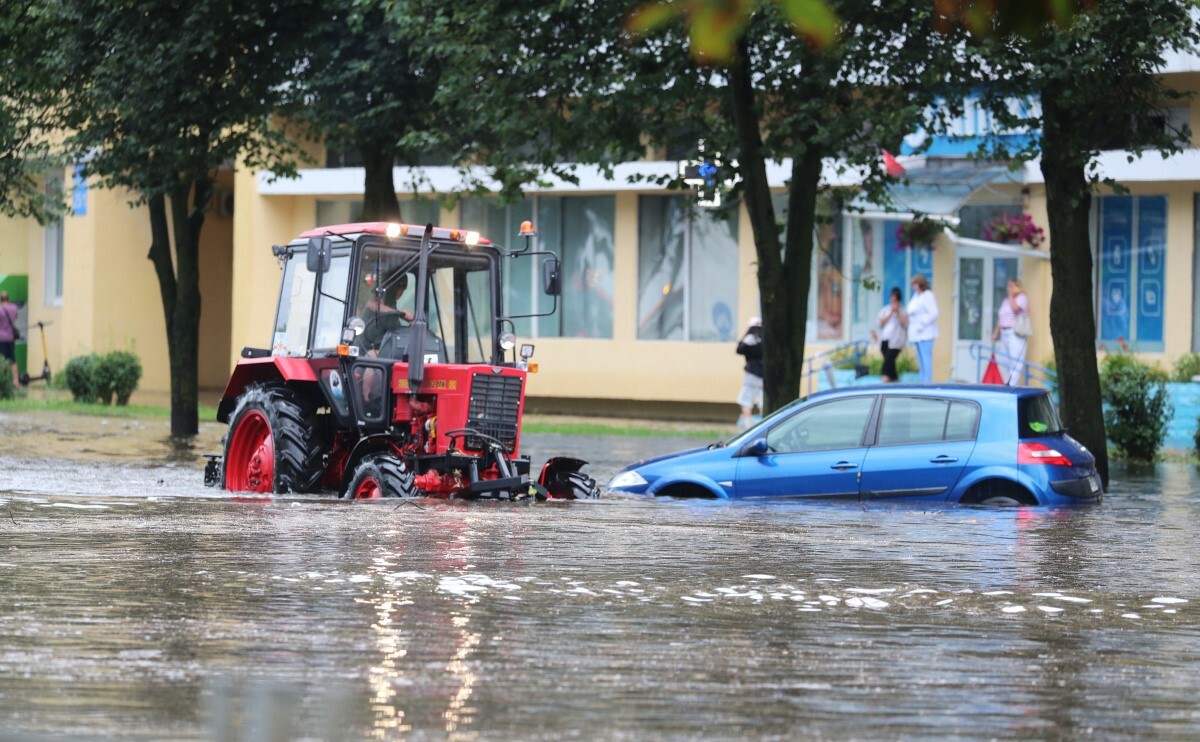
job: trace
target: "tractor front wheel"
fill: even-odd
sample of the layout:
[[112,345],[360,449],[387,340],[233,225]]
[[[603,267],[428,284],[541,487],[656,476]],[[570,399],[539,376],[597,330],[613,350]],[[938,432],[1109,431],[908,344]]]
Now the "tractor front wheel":
[[373,499],[416,496],[413,475],[404,462],[393,456],[384,453],[366,457],[356,469],[345,492],[341,493],[342,498],[357,499]]
[[225,488],[229,490],[267,493],[312,492],[318,487],[323,470],[322,454],[314,414],[295,392],[282,386],[251,386],[242,394],[232,417],[230,429],[226,436],[223,463]]

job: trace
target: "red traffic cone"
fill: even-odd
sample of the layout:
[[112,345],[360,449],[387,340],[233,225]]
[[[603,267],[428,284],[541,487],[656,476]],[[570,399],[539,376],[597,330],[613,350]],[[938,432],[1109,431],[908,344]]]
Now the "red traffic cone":
[[985,384],[1004,385],[1006,383],[1000,371],[994,354],[992,354],[982,377],[981,383]]

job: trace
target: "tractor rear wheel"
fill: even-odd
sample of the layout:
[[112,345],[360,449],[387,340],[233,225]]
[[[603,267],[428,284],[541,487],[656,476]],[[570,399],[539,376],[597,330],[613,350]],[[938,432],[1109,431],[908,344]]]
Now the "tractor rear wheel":
[[293,390],[277,385],[256,385],[247,388],[238,400],[225,441],[224,463],[224,485],[227,490],[269,493],[305,493],[317,490],[323,471],[322,452],[313,410]]
[[413,475],[404,462],[393,456],[384,453],[366,457],[356,469],[345,492],[341,493],[342,498],[357,499],[374,499],[400,497],[412,497],[416,494]]

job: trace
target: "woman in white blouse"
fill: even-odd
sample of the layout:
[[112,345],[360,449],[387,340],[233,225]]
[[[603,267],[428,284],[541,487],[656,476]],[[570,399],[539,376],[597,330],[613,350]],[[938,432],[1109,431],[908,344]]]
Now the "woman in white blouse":
[[1028,319],[1028,300],[1019,279],[1011,278],[1006,282],[1007,298],[1002,302],[998,312],[997,322],[992,335],[992,344],[1000,343],[1000,349],[1005,357],[1001,361],[1001,366],[1005,368],[1006,383],[1011,386],[1019,383],[1025,371],[1025,358],[1028,342],[1028,336],[1023,336],[1017,333],[1018,318],[1023,316]]
[[917,273],[912,280],[913,295],[907,304],[908,324],[908,341],[915,347],[918,363],[921,382],[932,382],[932,354],[933,342],[938,336],[937,320],[938,316],[937,302],[925,276]]

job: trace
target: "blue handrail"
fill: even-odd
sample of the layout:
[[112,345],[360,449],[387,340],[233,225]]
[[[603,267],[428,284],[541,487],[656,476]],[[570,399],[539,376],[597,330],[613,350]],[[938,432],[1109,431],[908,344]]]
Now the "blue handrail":
[[832,371],[841,366],[856,368],[861,364],[862,358],[867,354],[868,341],[860,340],[843,344],[829,350],[805,358],[802,367],[808,369],[803,373],[802,391],[807,384],[806,396],[810,395],[819,390],[816,381],[821,373],[826,373],[831,388],[836,387],[836,381]]
[[1043,387],[1052,389],[1057,388],[1057,373],[1049,368],[1032,363],[1024,359],[1011,356],[991,345],[981,342],[972,342],[969,348],[970,357],[977,361],[977,368],[976,379],[981,381],[986,363],[994,356],[1000,365],[1007,381],[1007,373],[1004,373],[1004,367],[1012,368],[1013,364],[1018,364],[1021,369],[1020,381],[1022,386],[1029,386],[1031,381],[1039,382]]

